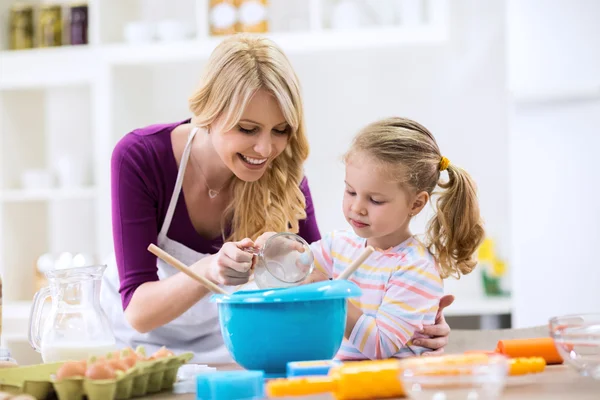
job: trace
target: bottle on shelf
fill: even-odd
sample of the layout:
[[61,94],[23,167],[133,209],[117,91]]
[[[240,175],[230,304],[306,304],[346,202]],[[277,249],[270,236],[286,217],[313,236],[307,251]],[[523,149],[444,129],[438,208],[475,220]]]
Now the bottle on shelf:
[[23,3],[16,3],[11,7],[9,20],[10,30],[9,49],[14,50],[30,49],[34,47],[34,33],[33,8],[31,5]]
[[39,42],[39,47],[50,47],[61,46],[63,43],[63,32],[62,7],[58,4],[45,4],[40,7],[38,22]]
[[237,12],[235,4],[235,0],[210,0],[209,7],[209,17],[210,35],[227,35],[235,33],[236,26]]
[[268,0],[236,0],[237,15],[238,15],[236,26],[236,32],[260,33],[264,33],[268,32],[269,25],[268,24]]
[[77,45],[88,44],[88,7],[87,3],[75,3],[70,6],[70,16],[69,29],[70,45]]

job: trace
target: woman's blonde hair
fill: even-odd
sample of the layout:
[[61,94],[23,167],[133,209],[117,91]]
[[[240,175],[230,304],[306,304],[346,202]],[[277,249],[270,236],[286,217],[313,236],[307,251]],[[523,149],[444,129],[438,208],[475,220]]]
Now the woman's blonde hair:
[[[236,126],[253,95],[260,89],[268,90],[277,100],[290,129],[288,144],[282,154],[275,158],[263,176],[257,182],[247,182],[234,178],[232,199],[223,217],[223,239],[236,241],[247,237],[254,239],[264,232],[269,231],[279,232],[284,231],[298,232],[300,220],[306,218],[305,199],[300,187],[303,176],[303,163],[308,158],[309,147],[305,132],[304,114],[299,81],[288,59],[279,47],[272,41],[258,36],[239,34],[223,40],[211,54],[201,80],[200,87],[190,98],[189,107],[194,116],[193,121],[196,126],[210,128],[218,118],[223,131],[231,130]],[[227,229],[231,233],[225,238]]]
[[[407,186],[419,193],[425,190],[431,197],[436,186],[442,188],[436,203],[436,214],[428,224],[427,233],[427,246],[440,265],[442,277],[454,276],[459,278],[461,274],[469,274],[477,263],[472,257],[484,239],[485,234],[480,213],[475,183],[466,171],[443,158],[436,141],[432,134],[424,127],[416,122],[402,118],[389,118],[368,125],[356,136],[345,159],[357,152],[362,152],[379,162],[390,171],[403,187]],[[445,182],[440,180],[441,170],[447,170],[449,179]]]

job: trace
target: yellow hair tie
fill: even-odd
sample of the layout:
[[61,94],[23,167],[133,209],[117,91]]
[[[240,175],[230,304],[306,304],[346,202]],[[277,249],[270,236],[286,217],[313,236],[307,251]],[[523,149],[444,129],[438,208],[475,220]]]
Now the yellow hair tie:
[[439,166],[440,171],[443,171],[447,169],[450,164],[450,160],[447,158],[443,156],[442,157],[440,161]]

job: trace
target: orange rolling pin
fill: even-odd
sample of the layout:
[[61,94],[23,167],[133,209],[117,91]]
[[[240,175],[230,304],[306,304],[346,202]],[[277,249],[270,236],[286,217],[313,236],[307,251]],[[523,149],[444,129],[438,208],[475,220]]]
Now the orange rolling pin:
[[496,352],[507,356],[511,358],[526,357],[540,357],[544,359],[548,365],[555,364],[562,364],[563,360],[556,349],[554,341],[552,338],[534,338],[532,339],[524,339],[500,340],[497,345]]

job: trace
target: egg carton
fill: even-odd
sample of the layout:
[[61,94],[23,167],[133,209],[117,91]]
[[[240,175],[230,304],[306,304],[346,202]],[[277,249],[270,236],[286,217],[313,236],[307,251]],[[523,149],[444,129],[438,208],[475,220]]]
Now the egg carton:
[[42,364],[22,367],[0,369],[0,391],[17,394],[24,393],[33,396],[37,399],[42,400],[49,398],[55,393],[59,400],[81,400],[85,398],[89,400],[117,400],[134,398],[172,389],[177,379],[177,372],[179,368],[193,358],[193,353],[184,353],[154,360],[138,361],[135,365],[125,372],[118,371],[116,379],[90,379],[82,377],[65,378],[61,380],[56,380],[55,375],[63,363]]

